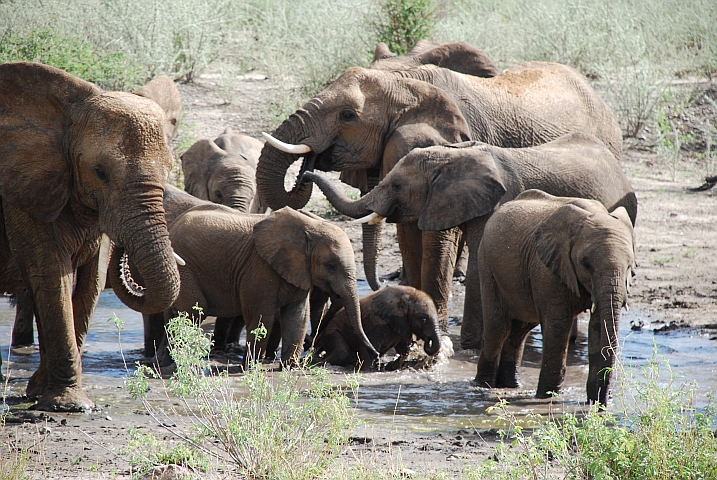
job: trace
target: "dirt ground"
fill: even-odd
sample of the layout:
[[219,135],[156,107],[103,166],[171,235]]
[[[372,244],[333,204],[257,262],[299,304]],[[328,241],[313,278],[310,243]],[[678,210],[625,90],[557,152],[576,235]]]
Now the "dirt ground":
[[[645,139],[626,141],[622,163],[637,193],[639,204],[637,225],[638,265],[629,303],[647,313],[650,323],[642,328],[693,329],[713,329],[717,336],[717,257],[714,252],[717,229],[717,201],[714,190],[691,192],[687,188],[699,186],[704,176],[717,174],[708,170],[696,159],[705,146],[695,142],[683,151],[685,159],[674,166],[666,162],[655,153],[655,141],[648,132]],[[86,414],[48,414],[27,411],[24,418],[16,414],[0,432],[0,459],[12,458],[19,447],[28,453],[27,472],[34,478],[125,478],[131,475],[129,459],[117,453],[129,442],[128,429],[139,426],[161,439],[173,439],[167,431],[149,421],[140,408],[135,415],[116,417],[104,413]],[[340,460],[345,465],[367,464],[392,466],[396,472],[424,474],[433,469],[456,475],[469,465],[490,457],[496,440],[495,433],[462,430],[422,433],[407,429],[370,427],[353,432],[352,442]],[[206,75],[193,84],[180,85],[185,111],[180,131],[185,142],[218,136],[226,127],[260,138],[260,131],[271,131],[273,126],[259,120],[266,117],[266,104],[274,85],[261,74],[250,74],[239,80],[233,102],[225,105],[216,93],[217,87],[211,75]],[[702,83],[684,88],[700,88],[689,109],[678,118],[683,129],[697,131],[707,121],[715,122],[715,109],[699,98],[706,92],[716,99],[717,86]],[[394,227],[388,225],[384,234],[384,247],[379,265],[382,275],[397,270],[400,265]],[[334,219],[347,233],[354,243],[359,274],[363,273],[359,227],[341,216]],[[319,210],[327,207],[318,192],[309,206]],[[454,281],[454,298],[461,298],[464,286]],[[456,305],[450,315],[461,315],[460,308]]]

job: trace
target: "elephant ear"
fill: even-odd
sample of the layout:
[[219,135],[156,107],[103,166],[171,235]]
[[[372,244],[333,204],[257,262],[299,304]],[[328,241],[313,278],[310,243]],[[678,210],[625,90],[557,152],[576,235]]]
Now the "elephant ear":
[[309,290],[312,284],[307,225],[310,221],[308,217],[288,207],[285,207],[272,213],[265,219],[255,225],[253,232],[254,243],[258,253],[280,276],[290,283],[304,290]]
[[35,63],[8,63],[0,65],[0,164],[3,173],[0,177],[0,195],[4,201],[41,221],[54,221],[65,206],[71,192],[72,160],[65,155],[68,140],[72,142],[70,115],[89,97],[103,93],[98,87],[55,68]]
[[571,259],[571,251],[575,241],[587,218],[594,214],[573,204],[563,204],[541,222],[535,231],[536,247],[538,256],[551,272],[557,275],[561,280],[575,295],[580,296],[577,275]]
[[489,78],[498,75],[499,72],[490,58],[484,52],[465,42],[455,42],[443,44],[428,50],[416,56],[416,60],[421,64],[431,64],[461,73],[479,77]]
[[633,249],[633,254],[636,259],[636,248],[634,230],[633,224],[627,211],[624,207],[620,206],[613,210],[610,214],[612,217],[617,219],[624,224],[629,230],[631,234],[632,243]]
[[371,307],[374,313],[381,319],[387,322],[390,328],[396,333],[402,336],[406,337],[412,334],[408,320],[408,298],[403,292],[395,292],[390,287],[377,291],[371,300]]
[[200,199],[209,200],[209,193],[207,187],[211,173],[210,168],[212,158],[226,155],[226,152],[219,147],[212,140],[204,139],[196,142],[181,156],[182,168],[185,180],[185,190],[192,195]]
[[[491,213],[506,192],[494,158],[490,152],[472,148],[457,149],[458,155],[451,153],[448,161],[437,161],[427,169],[434,173],[429,188],[428,200],[419,217],[418,226],[420,230],[442,230],[460,225],[468,220]],[[422,149],[411,152],[411,156],[443,150],[447,151],[446,147],[435,147],[430,149]],[[445,158],[445,154],[439,151],[438,157]]]
[[385,59],[390,58],[396,57],[396,54],[390,51],[390,50],[386,43],[382,42],[379,42],[376,47],[374,53],[373,62]]

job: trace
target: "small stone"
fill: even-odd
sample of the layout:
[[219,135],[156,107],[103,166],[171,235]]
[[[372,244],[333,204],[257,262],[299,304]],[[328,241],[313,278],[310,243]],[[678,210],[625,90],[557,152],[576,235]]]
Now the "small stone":
[[107,421],[111,421],[113,420],[111,416],[108,415],[105,417]]
[[42,435],[49,435],[51,432],[51,428],[44,426],[42,426],[41,428],[40,426],[39,433]]

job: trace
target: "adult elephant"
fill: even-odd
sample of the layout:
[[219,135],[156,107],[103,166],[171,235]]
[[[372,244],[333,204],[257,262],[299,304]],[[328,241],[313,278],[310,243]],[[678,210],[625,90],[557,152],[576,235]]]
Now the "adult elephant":
[[246,135],[234,133],[230,127],[214,140],[205,139],[197,141],[181,156],[186,191],[201,199],[228,206],[244,213],[262,213],[266,210],[256,194],[255,173],[258,159],[263,145],[260,141]]
[[110,239],[135,276],[146,288],[130,292],[121,286],[114,289],[118,297],[135,310],[149,312],[159,311],[172,304],[179,290],[179,275],[169,240],[162,203],[163,186],[172,164],[172,157],[164,136],[165,112],[154,102],[131,93],[105,92],[94,85],[53,67],[30,63],[0,64],[0,160],[4,173],[0,179],[0,196],[2,200],[2,221],[0,225],[0,289],[7,292],[31,291],[37,317],[40,346],[40,365],[29,381],[26,391],[29,397],[38,399],[36,408],[43,410],[85,410],[95,406],[82,389],[80,353],[91,317],[104,282]]
[[[539,189],[554,195],[595,199],[611,210],[620,206],[626,209],[633,224],[637,214],[637,201],[633,188],[612,153],[595,136],[573,133],[536,147],[508,149],[477,142],[414,149],[396,165],[376,188],[357,201],[350,202],[332,184],[318,174],[306,172],[305,177],[316,182],[337,210],[346,215],[357,217],[372,213],[393,222],[416,222],[422,231],[439,231],[460,226],[466,234],[469,251],[477,253],[486,222],[498,206],[513,199],[526,189]],[[463,348],[480,348],[482,332],[482,313],[479,276],[476,254],[469,257],[463,320],[461,327],[461,344]]]
[[[392,348],[401,355],[407,355],[413,340],[413,335],[424,342],[424,352],[431,357],[439,352],[441,345],[437,314],[433,301],[427,294],[412,287],[402,286],[387,286],[360,299],[362,327],[372,344],[382,356]],[[362,351],[363,346],[350,327],[346,310],[342,308],[331,318],[325,320],[327,324],[320,329],[316,337],[314,347],[321,361],[335,365],[345,365],[356,364],[358,359],[367,357]]]
[[[553,63],[531,62],[520,65],[491,78],[480,78],[433,66],[423,66],[400,71],[352,68],[276,128],[272,142],[264,146],[257,170],[257,187],[260,195],[268,206],[275,209],[287,205],[298,209],[308,202],[312,185],[299,183],[288,193],[284,187],[284,177],[289,166],[300,156],[305,156],[302,171],[317,169],[342,171],[342,180],[366,192],[372,178],[382,179],[401,158],[415,148],[476,140],[503,147],[522,147],[538,145],[572,132],[593,133],[619,159],[622,139],[619,127],[608,108],[583,77],[571,68]],[[447,305],[458,236],[457,229],[421,232],[413,223],[398,226],[398,238],[409,284],[427,292],[436,303],[443,328],[447,325]]]
[[[182,103],[180,94],[174,82],[168,76],[158,76],[153,79],[143,86],[132,92],[133,94],[150,99],[159,105],[165,111],[164,132],[165,138],[168,144],[175,135],[182,111]],[[27,290],[14,295],[11,302],[16,308],[16,314],[13,329],[11,346],[18,347],[32,345],[34,341],[34,307],[31,293]]]
[[552,196],[537,190],[529,190],[499,209],[486,224],[484,236],[478,251],[483,309],[485,318],[484,345],[478,362],[476,382],[482,386],[515,388],[519,386],[518,372],[527,333],[540,323],[543,337],[543,355],[536,397],[547,398],[553,392],[558,393],[565,377],[568,337],[572,321],[581,312],[591,309],[588,337],[589,372],[586,386],[588,402],[606,405],[611,375],[617,355],[620,312],[627,302],[629,281],[635,266],[635,248],[633,226],[625,208],[619,207],[611,213],[598,201]]
[[[363,348],[365,362],[371,363],[379,356],[362,330],[353,250],[346,234],[338,227],[324,220],[287,208],[265,215],[242,214],[222,205],[208,204],[189,209],[173,222],[169,234],[174,248],[187,264],[179,267],[182,285],[177,299],[165,313],[165,319],[181,311],[190,311],[197,303],[205,314],[222,318],[242,316],[247,328],[247,352],[253,352],[254,336],[251,332],[262,322],[270,333],[276,317],[280,319],[283,361],[287,362],[301,354],[309,320],[309,297],[312,289],[319,289],[341,300],[348,312],[348,322]],[[265,343],[259,343],[260,348],[265,352]],[[165,352],[157,352],[161,359]]]

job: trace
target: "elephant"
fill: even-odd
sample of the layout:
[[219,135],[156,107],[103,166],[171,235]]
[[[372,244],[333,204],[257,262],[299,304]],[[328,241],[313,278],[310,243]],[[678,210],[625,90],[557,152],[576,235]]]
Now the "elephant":
[[165,138],[168,144],[173,139],[176,134],[178,123],[181,118],[182,108],[182,100],[178,89],[175,84],[169,77],[163,75],[156,77],[142,87],[132,92],[136,95],[142,96],[154,101],[165,111],[166,117],[164,124],[164,130]]
[[[498,147],[478,142],[465,142],[457,144],[414,149],[395,166],[376,188],[357,201],[348,201],[331,183],[316,173],[306,172],[303,178],[316,182],[338,212],[354,217],[374,213],[393,222],[417,222],[420,230],[439,231],[459,226],[464,230],[469,252],[477,252],[485,223],[497,207],[528,189],[539,189],[554,195],[595,199],[611,210],[619,206],[625,207],[634,225],[637,214],[637,199],[629,181],[612,153],[595,137],[579,133],[572,133],[538,146],[514,149]],[[460,345],[464,348],[480,348],[482,321],[477,256],[471,255],[465,281],[466,293]]]
[[[610,110],[581,75],[569,67],[554,63],[530,62],[519,65],[491,78],[481,78],[430,65],[425,65],[394,71],[355,67],[350,69],[282,123],[262,150],[256,174],[258,192],[268,207],[275,209],[285,206],[303,208],[311,194],[312,186],[299,180],[288,193],[284,187],[286,170],[300,156],[305,157],[300,172],[315,170],[342,171],[341,179],[365,193],[389,172],[401,158],[415,148],[474,140],[502,147],[525,147],[538,145],[572,132],[593,134],[608,147],[616,158],[620,159],[622,139],[621,131]],[[436,303],[442,328],[447,328],[447,306],[459,229],[421,232],[415,223],[398,226],[399,244],[409,284],[428,293]]]
[[635,243],[632,222],[625,208],[620,206],[610,213],[599,201],[553,196],[538,190],[528,190],[498,209],[488,221],[478,253],[484,319],[483,344],[478,363],[475,382],[482,386],[514,388],[519,386],[518,372],[527,333],[537,324],[541,325],[543,340],[543,353],[536,398],[548,398],[552,392],[558,393],[565,376],[568,339],[573,319],[580,313],[591,308],[588,335],[588,352],[589,372],[586,386],[588,402],[607,405],[611,372],[615,364],[621,308],[626,305],[630,279],[635,267]]
[[[181,96],[174,82],[168,76],[159,76],[131,93],[153,100],[165,111],[164,133],[167,144],[175,136],[178,122],[181,116],[182,107]],[[34,341],[34,307],[30,292],[25,291],[14,295],[11,304],[16,307],[16,315],[13,329],[11,345],[17,347],[32,345]]]
[[[361,317],[362,326],[372,345],[383,355],[393,348],[401,355],[407,355],[413,340],[413,335],[424,341],[424,352],[431,357],[439,352],[441,345],[436,308],[431,298],[423,292],[412,287],[402,286],[387,286],[360,299]],[[327,319],[315,338],[314,349],[320,356],[322,362],[345,366],[355,364],[359,358],[366,358],[366,354],[361,351],[363,347],[349,325],[346,310],[342,308],[331,319]]]
[[199,198],[228,206],[244,213],[263,213],[266,209],[256,195],[255,176],[256,167],[263,143],[246,135],[234,133],[230,127],[214,140],[203,139],[193,144],[181,157],[186,191]]
[[54,67],[22,62],[0,64],[0,161],[5,173],[0,179],[1,217],[0,228],[0,290],[11,293],[30,291],[38,326],[41,363],[26,387],[27,396],[37,400],[37,410],[83,411],[95,407],[82,387],[81,350],[108,269],[107,260],[111,245],[133,277],[125,276],[135,286],[130,293],[124,285],[112,283],[117,296],[131,308],[141,312],[159,312],[173,303],[179,291],[178,260],[171,249],[162,203],[163,187],[173,161],[164,133],[165,113],[155,102],[131,93],[109,92]]
[[[247,352],[254,352],[255,337],[251,332],[263,322],[270,335],[276,316],[280,319],[282,348],[281,357],[286,364],[301,355],[309,319],[309,300],[311,289],[319,289],[340,299],[348,310],[348,322],[366,354],[364,361],[371,363],[379,356],[361,328],[359,301],[353,252],[349,239],[341,229],[331,223],[286,207],[267,215],[243,214],[225,206],[212,203],[191,208],[176,219],[170,228],[170,237],[174,249],[186,262],[180,267],[181,287],[176,300],[165,312],[166,319],[180,311],[191,312],[195,304],[202,308],[204,314],[221,318],[242,316],[247,328]],[[258,342],[259,349],[266,353],[266,343]]]

